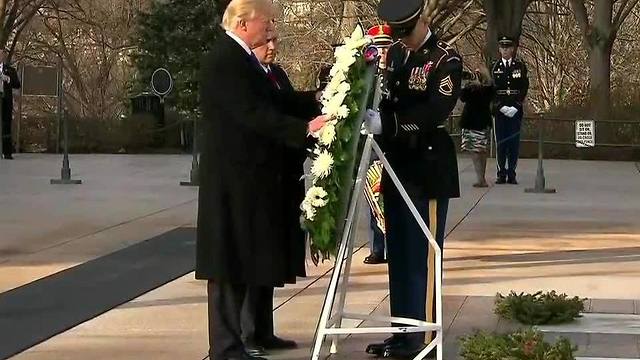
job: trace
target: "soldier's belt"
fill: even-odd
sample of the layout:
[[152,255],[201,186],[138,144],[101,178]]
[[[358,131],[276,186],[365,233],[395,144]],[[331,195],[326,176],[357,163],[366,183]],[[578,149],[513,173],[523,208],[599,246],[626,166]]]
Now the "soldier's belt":
[[518,90],[497,90],[496,94],[497,93],[499,95],[516,95],[520,94],[520,91]]

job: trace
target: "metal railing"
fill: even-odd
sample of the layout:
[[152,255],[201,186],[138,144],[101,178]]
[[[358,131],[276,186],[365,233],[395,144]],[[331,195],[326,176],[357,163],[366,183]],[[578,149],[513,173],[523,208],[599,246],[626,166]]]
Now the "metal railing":
[[[608,153],[612,159],[619,160],[618,152],[613,153],[612,149],[622,150],[627,154],[623,156],[624,160],[640,160],[640,120],[595,120],[595,147],[577,148],[575,136],[576,132],[576,121],[587,119],[576,119],[564,118],[542,114],[524,116],[521,130],[522,156],[529,157],[536,155],[540,131],[543,135],[542,143],[545,147],[546,157],[581,158],[587,154],[597,158],[606,159]],[[461,130],[459,126],[460,115],[451,115],[448,121],[447,126],[452,137],[459,142]],[[492,135],[491,148],[491,155],[495,155],[495,142]]]

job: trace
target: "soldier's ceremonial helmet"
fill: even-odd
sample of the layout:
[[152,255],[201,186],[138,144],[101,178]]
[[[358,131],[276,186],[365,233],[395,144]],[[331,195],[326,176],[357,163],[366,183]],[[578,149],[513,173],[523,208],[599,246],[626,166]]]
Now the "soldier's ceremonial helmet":
[[416,26],[423,12],[425,0],[380,0],[378,7],[378,14],[379,18],[387,23],[391,27],[393,39],[398,39],[409,36]]
[[371,37],[374,45],[381,46],[390,45],[393,43],[392,32],[392,28],[388,25],[378,25],[368,28],[367,35]]

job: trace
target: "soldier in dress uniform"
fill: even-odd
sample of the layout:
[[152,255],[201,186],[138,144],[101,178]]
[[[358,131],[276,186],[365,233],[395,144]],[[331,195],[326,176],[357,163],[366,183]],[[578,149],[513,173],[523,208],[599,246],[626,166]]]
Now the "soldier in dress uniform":
[[501,58],[495,62],[492,68],[492,74],[496,87],[495,128],[497,148],[497,184],[517,184],[516,175],[516,170],[519,153],[520,141],[520,134],[523,115],[523,103],[528,92],[529,84],[526,64],[515,57],[515,40],[503,35],[499,40]]
[[[381,133],[383,151],[442,250],[449,199],[460,196],[456,149],[444,125],[455,105],[461,89],[462,59],[454,49],[437,38],[429,28],[429,19],[423,15],[425,0],[381,0],[378,9],[378,16],[391,26],[394,39],[399,40],[390,47],[387,56],[388,96],[380,103],[380,114],[368,109],[365,125],[372,134]],[[383,175],[382,188],[387,236],[391,316],[435,322],[435,257],[424,235],[386,171]],[[371,344],[365,349],[368,353],[382,357],[411,358],[424,349],[426,343],[431,341],[433,333],[397,333],[382,343]]]

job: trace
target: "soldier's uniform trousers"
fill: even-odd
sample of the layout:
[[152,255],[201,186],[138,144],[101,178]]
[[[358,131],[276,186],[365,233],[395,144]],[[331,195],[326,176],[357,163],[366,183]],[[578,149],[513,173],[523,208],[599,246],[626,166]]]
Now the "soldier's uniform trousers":
[[[386,173],[383,185],[384,191],[384,204],[389,274],[390,298],[390,311],[392,316],[435,322],[435,253],[431,250],[427,239],[405,202]],[[410,194],[411,200],[434,236],[441,250],[444,246],[445,228],[449,202],[449,198],[435,199],[430,199],[425,196],[418,196]],[[404,338],[412,345],[424,344],[426,335],[426,341],[431,341],[431,334],[422,332],[397,335]],[[399,323],[392,326],[404,326]]]
[[520,147],[520,139],[523,111],[521,105],[514,105],[519,111],[514,117],[510,118],[498,111],[495,117],[495,127],[497,150],[497,165],[498,169],[497,174],[499,178],[504,178],[515,179]]

